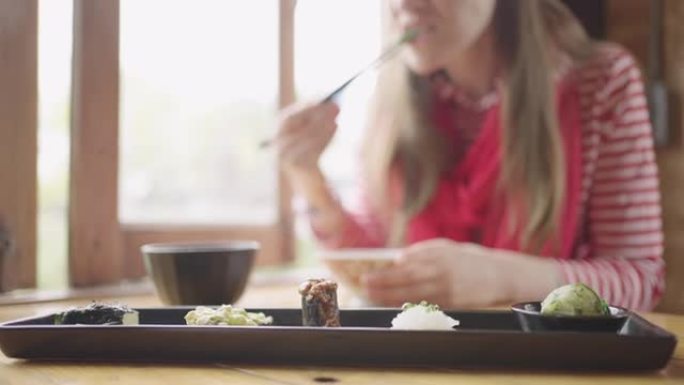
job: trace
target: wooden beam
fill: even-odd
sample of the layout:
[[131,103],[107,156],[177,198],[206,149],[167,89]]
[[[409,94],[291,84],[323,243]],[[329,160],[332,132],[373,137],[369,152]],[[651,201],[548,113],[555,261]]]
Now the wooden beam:
[[32,287],[36,285],[37,171],[37,39],[38,18],[37,0],[0,0],[0,227],[5,228],[13,246],[4,252],[4,258],[0,255],[0,290],[8,290],[17,288]]
[[[295,102],[294,52],[294,24],[296,0],[280,0],[279,19],[279,108],[283,108]],[[291,203],[293,194],[285,175],[281,171],[278,176],[279,193],[278,198],[280,237],[280,252],[282,256],[282,261],[295,260],[295,245],[294,216]]]
[[121,240],[118,218],[118,155],[119,111],[119,0],[76,0],[74,4],[74,43],[71,145],[71,177],[69,231],[70,282],[75,287],[119,281],[123,276],[123,259],[120,254]]

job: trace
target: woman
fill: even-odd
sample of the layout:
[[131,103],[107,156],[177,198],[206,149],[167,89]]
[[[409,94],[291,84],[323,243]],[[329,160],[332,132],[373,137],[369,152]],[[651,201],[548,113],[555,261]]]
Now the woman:
[[364,152],[367,206],[362,214],[352,214],[335,199],[317,162],[334,132],[337,108],[333,103],[294,106],[283,113],[277,142],[282,163],[294,187],[310,204],[312,226],[319,239],[330,247],[405,246],[401,260],[392,268],[366,276],[363,280],[369,299],[386,306],[424,299],[448,307],[487,306],[541,298],[561,284],[580,281],[596,289],[609,303],[641,310],[652,310],[664,289],[664,269],[658,181],[649,120],[640,73],[632,57],[619,46],[591,42],[572,14],[557,0],[388,0],[392,32],[395,37],[409,30],[418,30],[418,37],[404,49],[400,59],[383,67]]

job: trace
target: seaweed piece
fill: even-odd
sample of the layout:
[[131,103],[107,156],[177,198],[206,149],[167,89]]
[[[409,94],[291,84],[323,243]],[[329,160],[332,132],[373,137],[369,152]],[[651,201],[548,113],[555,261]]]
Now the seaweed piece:
[[337,305],[337,283],[331,280],[319,279],[310,279],[300,284],[299,291],[302,297],[302,318],[304,326],[340,327],[338,303]]
[[89,306],[74,308],[55,315],[54,322],[57,325],[74,325],[78,324],[91,325],[121,325],[138,324],[138,312],[131,309],[124,305],[110,305],[93,302]]

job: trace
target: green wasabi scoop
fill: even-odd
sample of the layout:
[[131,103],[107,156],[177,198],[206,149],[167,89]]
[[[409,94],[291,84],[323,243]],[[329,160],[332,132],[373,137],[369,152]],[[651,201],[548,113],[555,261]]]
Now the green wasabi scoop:
[[560,287],[552,291],[544,300],[541,304],[541,314],[546,315],[581,316],[603,316],[610,315],[610,311],[607,304],[596,292],[586,285],[581,283],[576,283]]

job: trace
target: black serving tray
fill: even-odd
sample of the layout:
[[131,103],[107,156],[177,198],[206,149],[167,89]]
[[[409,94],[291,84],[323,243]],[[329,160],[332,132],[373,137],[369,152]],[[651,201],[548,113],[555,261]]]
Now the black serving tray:
[[389,329],[393,317],[398,313],[397,309],[340,310],[342,328],[302,327],[300,309],[247,309],[273,316],[275,326],[250,327],[186,326],[183,317],[192,307],[139,308],[140,326],[120,326],[52,325],[54,315],[24,319],[0,324],[0,348],[7,357],[33,360],[192,361],[284,365],[401,366],[551,369],[574,370],[655,370],[665,367],[677,343],[674,335],[632,314],[618,333],[553,332],[524,332],[512,311],[455,311],[446,313],[461,322],[455,331],[398,331]]

